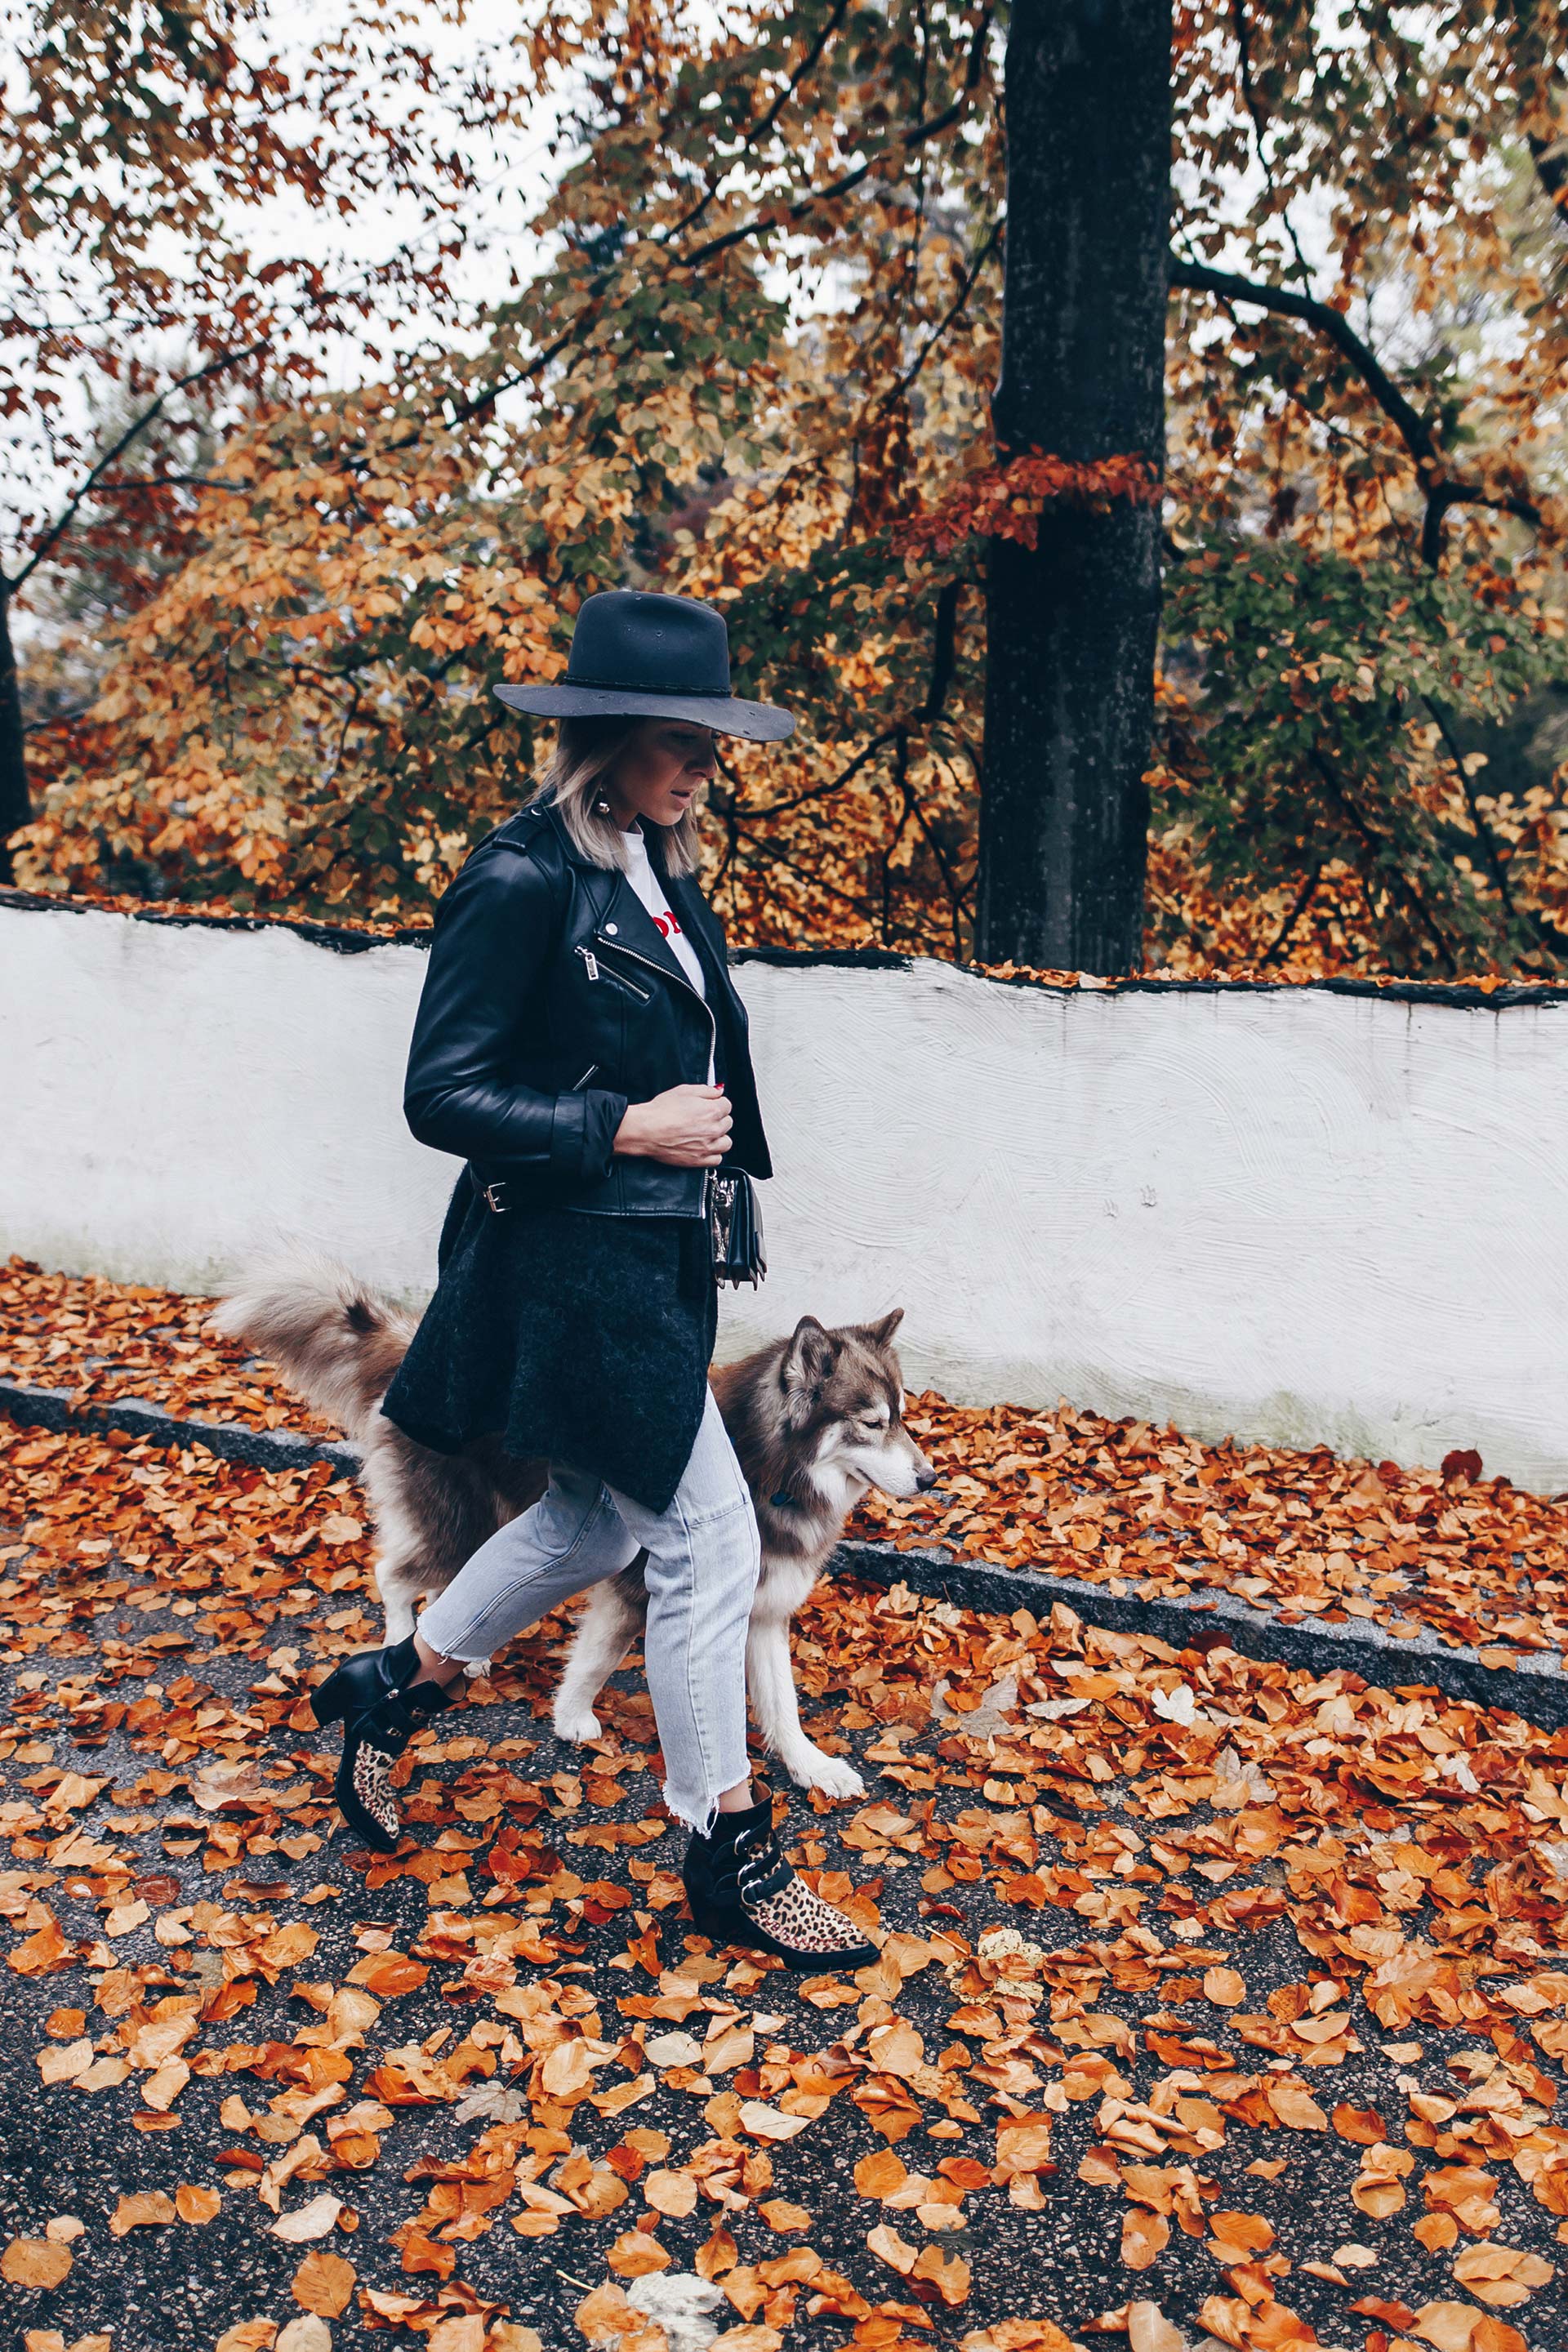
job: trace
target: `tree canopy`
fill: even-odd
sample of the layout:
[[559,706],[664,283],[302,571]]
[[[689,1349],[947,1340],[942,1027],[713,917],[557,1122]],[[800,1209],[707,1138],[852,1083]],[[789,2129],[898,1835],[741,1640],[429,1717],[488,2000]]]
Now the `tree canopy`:
[[[40,725],[27,738],[39,814],[19,842],[18,875],[36,887],[170,896],[373,921],[422,920],[468,846],[513,805],[538,749],[490,686],[561,669],[582,595],[623,583],[710,596],[727,613],[742,687],[797,711],[797,737],[766,752],[721,746],[707,881],[736,939],[973,950],[984,693],[983,587],[987,541],[1033,541],[1048,502],[1123,497],[1128,478],[994,443],[1005,220],[1004,17],[984,7],[827,1],[697,15],[674,5],[532,9],[501,50],[459,68],[500,120],[558,124],[555,163],[530,239],[464,316],[445,260],[475,169],[424,135],[410,94],[438,81],[452,27],[433,5],[395,20],[361,0],[352,68],[324,50],[285,117],[312,126],[276,164],[261,131],[252,13],[226,15],[210,166],[169,130],[157,168],[221,220],[230,121],[248,160],[345,220],[418,184],[430,241],[354,281],[363,363],[347,390],[314,374],[342,287],[253,296],[254,260],[202,261],[223,283],[160,290],[162,330],[184,322],[195,359],[258,348],[202,477],[159,490],[178,556],[121,597],[110,663],[88,718]],[[1559,973],[1568,959],[1568,843],[1552,727],[1568,702],[1562,566],[1568,193],[1563,8],[1206,0],[1176,12],[1162,649],[1146,961],[1156,968]],[[121,257],[162,253],[149,182],[126,182],[130,216],[91,234],[110,344],[138,323]],[[90,483],[52,566],[116,533],[132,571],[151,541],[107,469]],[[374,47],[382,83],[405,92],[341,155],[323,127]],[[12,128],[6,176],[45,172],[50,79],[34,67],[31,147]],[[69,246],[69,205],[12,227],[22,253]],[[426,329],[405,347],[384,331],[410,299],[417,253]],[[41,413],[52,356],[41,347],[10,399]],[[40,503],[16,542],[37,549],[56,511]],[[85,147],[70,168],[89,190],[107,166]]]

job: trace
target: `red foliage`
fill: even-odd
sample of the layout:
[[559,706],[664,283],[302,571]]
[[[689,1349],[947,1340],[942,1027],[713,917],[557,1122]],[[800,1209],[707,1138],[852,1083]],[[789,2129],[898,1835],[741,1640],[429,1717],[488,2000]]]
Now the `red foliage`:
[[1135,503],[1157,503],[1163,485],[1148,459],[1133,452],[1081,464],[1035,450],[966,477],[934,507],[895,527],[891,538],[899,554],[943,557],[971,536],[1000,537],[1035,548],[1043,506],[1055,499],[1101,509],[1117,498]]

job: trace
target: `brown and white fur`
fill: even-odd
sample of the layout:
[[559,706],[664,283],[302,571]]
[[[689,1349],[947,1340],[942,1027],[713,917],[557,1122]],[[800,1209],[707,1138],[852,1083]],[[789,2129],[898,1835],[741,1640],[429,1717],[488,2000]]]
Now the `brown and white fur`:
[[[753,1498],[763,1553],[747,1645],[747,1691],[766,1746],[797,1783],[842,1797],[862,1793],[862,1780],[847,1762],[819,1750],[802,1730],[790,1657],[789,1625],[826,1568],[855,1505],[871,1486],[902,1497],[932,1486],[937,1474],[903,1422],[901,1373],[891,1343],[902,1308],[869,1323],[827,1328],[808,1314],[791,1334],[710,1373],[710,1381]],[[379,1402],[405,1351],[418,1318],[364,1287],[331,1259],[302,1253],[250,1274],[226,1295],[213,1323],[271,1361],[309,1404],[339,1423],[361,1454],[361,1476],[379,1545],[376,1576],[389,1643],[412,1632],[417,1598],[442,1591],[478,1546],[543,1493],[546,1464],[511,1459],[489,1438],[451,1456],[420,1446],[379,1412]],[[552,1707],[557,1736],[581,1743],[600,1734],[594,1702],[638,1635],[647,1604],[641,1550],[623,1572],[591,1588]]]

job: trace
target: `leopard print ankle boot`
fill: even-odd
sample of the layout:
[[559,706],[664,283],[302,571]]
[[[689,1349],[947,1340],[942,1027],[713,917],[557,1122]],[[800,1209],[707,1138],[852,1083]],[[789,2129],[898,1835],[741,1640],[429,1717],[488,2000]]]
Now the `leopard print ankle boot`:
[[348,1828],[374,1850],[387,1854],[396,1850],[403,1832],[390,1776],[394,1765],[424,1719],[454,1705],[453,1693],[431,1679],[413,1680],[420,1668],[412,1636],[405,1643],[347,1663],[349,1667],[361,1667],[363,1688],[349,1687],[340,1702],[336,1690],[317,1709],[318,1720],[331,1721],[333,1707],[344,1723],[342,1752],[334,1780],[333,1797]]
[[773,1953],[792,1971],[823,1973],[858,1969],[876,1959],[877,1950],[844,1914],[808,1888],[785,1858],[772,1828],[772,1798],[765,1796],[750,1810],[719,1815],[709,1835],[692,1834],[683,1866],[683,1879],[695,1927],[715,1941]]

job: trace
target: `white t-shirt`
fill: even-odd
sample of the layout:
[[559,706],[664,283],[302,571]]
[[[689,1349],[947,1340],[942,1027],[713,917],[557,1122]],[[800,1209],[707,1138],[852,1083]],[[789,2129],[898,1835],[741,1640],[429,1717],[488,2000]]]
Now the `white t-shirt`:
[[[627,880],[680,963],[692,985],[706,1003],[706,982],[701,963],[668,901],[651,863],[640,826],[622,833],[627,850]],[[707,1082],[711,1086],[715,1081],[715,1064],[710,1046]]]

